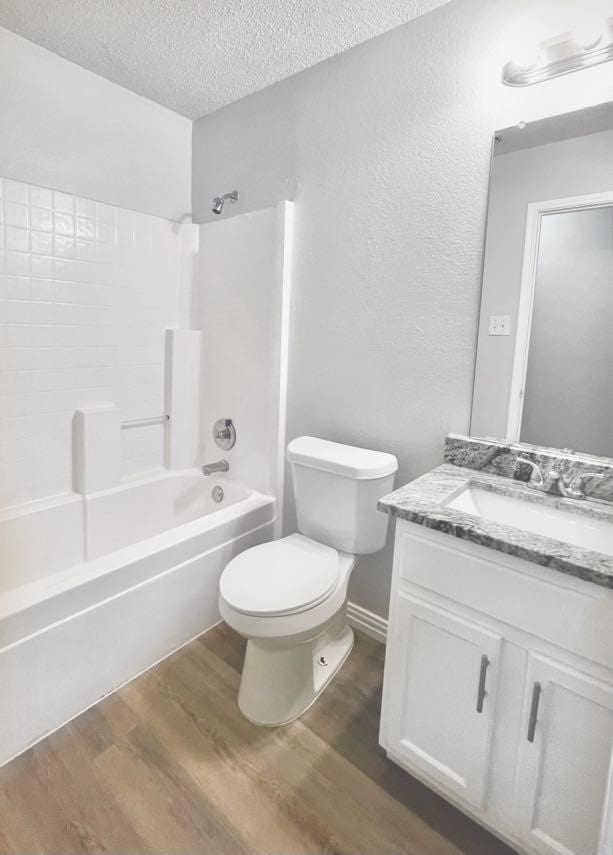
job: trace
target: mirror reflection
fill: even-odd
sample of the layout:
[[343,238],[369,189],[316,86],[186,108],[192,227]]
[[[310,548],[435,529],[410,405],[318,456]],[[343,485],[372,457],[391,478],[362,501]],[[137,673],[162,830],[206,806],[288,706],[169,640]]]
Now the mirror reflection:
[[613,108],[604,106],[497,132],[493,152],[484,272],[471,434],[613,457]]

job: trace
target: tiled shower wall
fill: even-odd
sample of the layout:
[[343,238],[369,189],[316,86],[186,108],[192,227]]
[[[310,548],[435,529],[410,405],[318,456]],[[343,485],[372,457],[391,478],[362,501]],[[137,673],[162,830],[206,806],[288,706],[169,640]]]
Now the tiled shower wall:
[[[186,252],[181,227],[161,219],[2,178],[0,188],[0,508],[72,491],[72,421],[77,407],[104,401],[119,405],[123,421],[162,415],[164,408],[164,329],[179,326],[182,305],[181,282],[185,280]],[[122,471],[124,478],[163,465],[164,426],[122,429]]]

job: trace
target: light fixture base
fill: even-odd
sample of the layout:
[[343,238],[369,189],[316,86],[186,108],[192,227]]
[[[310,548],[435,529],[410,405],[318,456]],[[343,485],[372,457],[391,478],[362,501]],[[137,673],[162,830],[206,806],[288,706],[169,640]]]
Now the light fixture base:
[[540,60],[528,67],[517,61],[508,62],[503,68],[502,80],[505,85],[516,87],[525,87],[601,64],[613,60],[613,37],[609,20],[607,30],[609,36],[602,35],[597,41],[593,39],[593,47],[582,47],[577,39],[568,33],[556,39],[551,39],[541,44]]

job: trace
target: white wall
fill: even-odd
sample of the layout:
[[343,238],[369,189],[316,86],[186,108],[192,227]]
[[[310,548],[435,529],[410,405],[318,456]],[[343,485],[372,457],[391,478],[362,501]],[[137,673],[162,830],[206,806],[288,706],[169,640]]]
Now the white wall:
[[[497,156],[493,161],[480,323],[471,432],[476,436],[494,436],[504,439],[506,431],[524,250],[527,208],[529,203],[597,193],[613,189],[613,131],[605,131]],[[488,319],[491,314],[512,316],[511,336],[493,337],[487,334]],[[568,441],[563,446],[577,447]]]
[[[164,370],[165,328],[180,325],[185,268],[190,267],[194,243],[181,237],[196,230],[192,225],[175,226],[167,220],[0,178],[0,508],[72,491],[72,425],[76,408],[105,401],[119,406],[123,420],[160,416],[164,411]],[[126,429],[122,433],[124,477],[163,465],[164,429],[162,425]]]
[[[306,433],[394,452],[400,460],[399,484],[441,463],[444,434],[467,431],[469,425],[491,137],[493,129],[613,98],[613,80],[608,65],[525,90],[505,89],[500,82],[501,67],[528,33],[556,35],[567,27],[562,14],[565,0],[459,0],[194,123],[193,202],[196,218],[210,221],[210,197],[235,188],[241,192],[240,211],[265,207],[284,197],[296,199],[293,321],[290,358],[288,438]],[[351,598],[380,614],[387,614],[391,549],[360,564],[353,575]]]
[[0,113],[2,120],[0,139],[0,175],[164,217],[176,219],[190,210],[191,146],[191,121],[75,65],[5,29],[0,28]]

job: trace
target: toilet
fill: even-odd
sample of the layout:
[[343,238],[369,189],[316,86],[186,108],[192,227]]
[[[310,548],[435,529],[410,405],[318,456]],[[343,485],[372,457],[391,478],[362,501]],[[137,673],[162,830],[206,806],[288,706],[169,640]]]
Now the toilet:
[[275,726],[290,722],[309,708],[342,665],[353,647],[353,633],[346,619],[347,586],[358,556],[381,551],[386,541],[389,517],[377,512],[377,499],[392,490],[398,462],[393,455],[304,436],[291,441],[286,450],[291,469],[296,507],[298,533],[248,549],[229,562],[220,579],[219,609],[225,622],[248,640],[237,704],[246,718],[258,725]]

